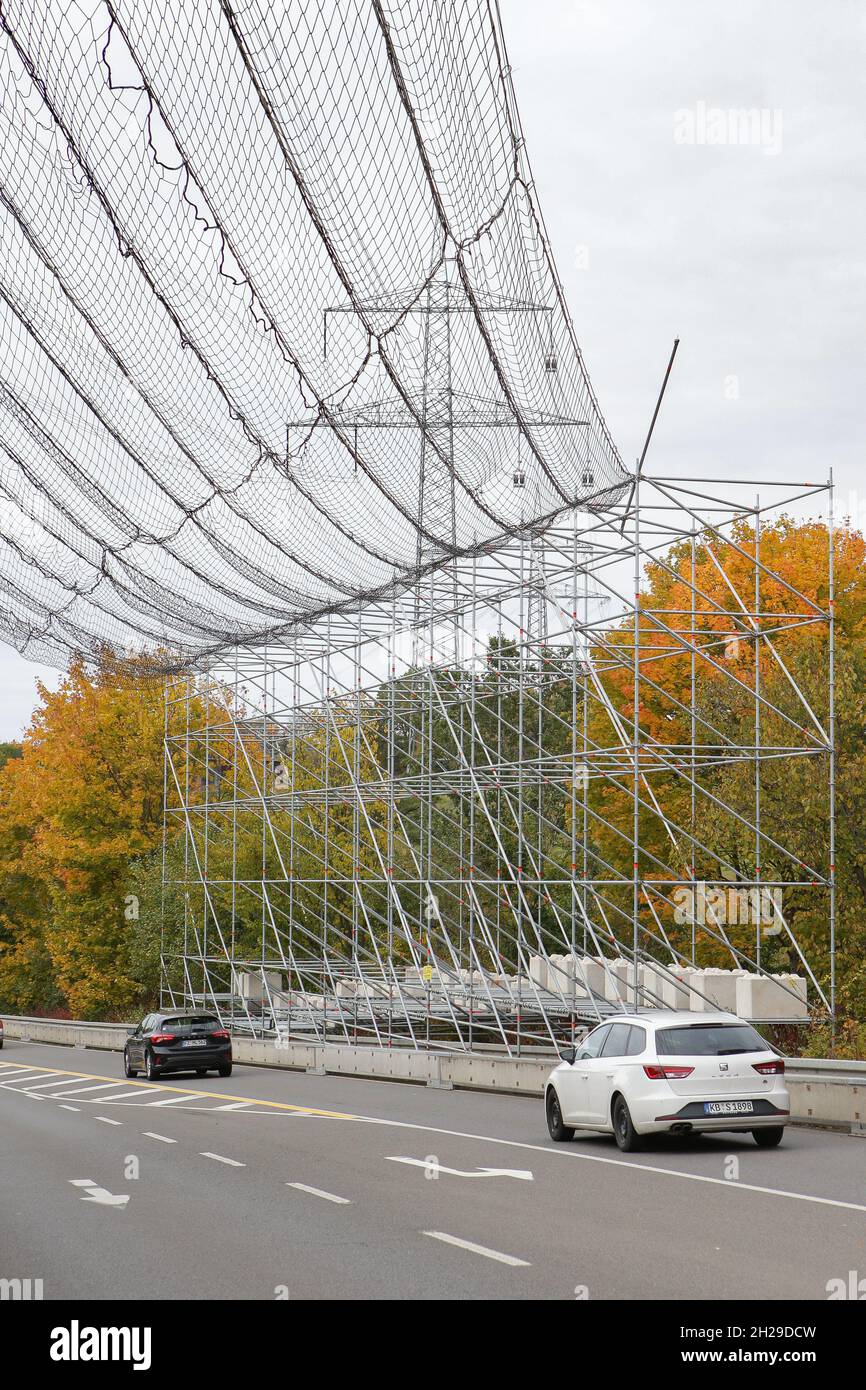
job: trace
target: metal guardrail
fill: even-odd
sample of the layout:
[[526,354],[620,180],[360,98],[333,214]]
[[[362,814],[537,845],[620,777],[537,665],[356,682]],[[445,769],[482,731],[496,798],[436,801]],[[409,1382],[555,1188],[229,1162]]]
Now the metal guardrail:
[[[96,1038],[114,1033],[125,1035],[139,1020],[121,1021],[111,1023],[0,1014],[0,1018],[10,1024],[25,1026],[54,1027],[60,1030],[86,1030]],[[300,1032],[292,1035],[291,1042],[305,1047],[328,1048],[337,1047],[370,1048],[375,1050],[375,1045],[368,1042],[348,1042],[340,1034],[332,1038],[324,1038],[313,1030],[309,1037]],[[464,1050],[431,1040],[429,1047],[415,1048],[410,1037],[405,1039],[393,1039],[387,1052],[424,1052],[434,1056],[458,1056],[469,1055]],[[517,1057],[553,1061],[558,1055],[553,1047],[522,1042]],[[508,1057],[508,1053],[501,1044],[476,1043],[471,1055]],[[247,1037],[266,1045],[279,1046],[277,1035],[261,1038],[250,1035],[246,1029],[229,1024],[235,1041]]]
[[812,1073],[823,1081],[840,1080],[851,1081],[860,1076],[866,1086],[866,1061],[849,1059],[797,1058],[786,1058],[786,1072],[802,1077]]
[[134,1021],[127,1022],[109,1022],[59,1019],[40,1016],[28,1016],[0,1013],[0,1018],[4,1023],[23,1024],[34,1024],[50,1026],[84,1028],[96,1032],[100,1030],[107,1031],[130,1028],[134,1026]]
[[[851,1081],[860,1076],[866,1086],[866,1060],[786,1057],[786,1072],[801,1078],[812,1072],[821,1081]],[[61,1030],[86,1030],[95,1040],[101,1035],[116,1033],[126,1035],[127,1029],[134,1026],[137,1020],[110,1022],[56,1019],[34,1016],[0,1014],[5,1023],[17,1025],[34,1025]],[[444,1046],[432,1046],[428,1049],[412,1048],[411,1044],[401,1049],[390,1047],[387,1051],[403,1051],[424,1052],[437,1057],[469,1055],[507,1057],[507,1053],[500,1044],[478,1044],[471,1054],[458,1049],[450,1049]],[[521,1049],[521,1056],[528,1060],[553,1061],[557,1055],[553,1048],[525,1044]],[[321,1049],[351,1045],[331,1043],[322,1044],[317,1038],[298,1040],[299,1045]],[[354,1050],[379,1050],[363,1044],[352,1045]],[[277,1046],[273,1039],[263,1039],[263,1044]]]
[[[234,1036],[234,1056],[239,1063],[384,1080],[424,1083],[433,1087],[479,1089],[525,1095],[541,1095],[556,1053],[511,1056],[504,1052],[448,1052],[440,1049],[380,1048],[362,1045],[254,1039]],[[866,1060],[785,1058],[793,1121],[806,1124],[828,1126],[866,1136]],[[2,1015],[10,1037],[115,1051],[122,1051],[130,1024],[48,1019],[26,1016]]]

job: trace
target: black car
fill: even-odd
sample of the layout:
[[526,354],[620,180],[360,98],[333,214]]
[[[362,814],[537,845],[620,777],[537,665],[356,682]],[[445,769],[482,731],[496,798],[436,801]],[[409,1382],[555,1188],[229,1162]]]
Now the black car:
[[142,1069],[148,1079],[154,1079],[169,1071],[193,1070],[200,1077],[210,1070],[216,1069],[220,1076],[227,1077],[232,1074],[232,1049],[230,1033],[213,1013],[201,1012],[173,1012],[149,1014],[135,1029],[131,1029],[124,1051],[124,1069],[127,1077],[136,1077]]

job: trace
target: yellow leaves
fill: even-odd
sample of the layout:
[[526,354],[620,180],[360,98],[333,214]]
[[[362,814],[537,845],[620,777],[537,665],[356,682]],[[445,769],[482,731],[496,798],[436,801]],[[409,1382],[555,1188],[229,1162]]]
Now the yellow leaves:
[[153,849],[161,839],[162,817],[164,707],[162,679],[149,671],[107,666],[92,674],[74,660],[56,692],[38,684],[40,701],[23,740],[23,757],[9,761],[0,772],[0,870],[11,954],[31,951],[34,932],[44,944],[56,984],[72,1012],[85,1017],[123,1009],[133,987],[125,969],[126,936],[123,908],[131,860]]

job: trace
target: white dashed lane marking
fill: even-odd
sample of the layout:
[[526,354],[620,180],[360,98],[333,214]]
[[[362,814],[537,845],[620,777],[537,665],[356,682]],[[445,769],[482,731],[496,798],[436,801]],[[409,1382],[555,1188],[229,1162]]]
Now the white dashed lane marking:
[[[589,1163],[628,1171],[630,1182],[651,1175],[673,1183],[686,1181],[713,1185],[728,1191],[733,1202],[747,1193],[788,1201],[792,1200],[866,1214],[866,1204],[741,1182],[732,1182],[728,1179],[589,1152],[567,1146],[537,1143],[408,1121],[246,1097],[252,1109],[244,1113],[257,1113],[252,1107],[267,1107],[268,1111],[297,1118],[320,1117],[341,1121],[377,1125],[429,1135],[442,1135],[459,1139],[473,1140],[526,1153],[536,1153],[553,1162]],[[172,1087],[149,1086],[139,1083],[145,1095],[163,1089],[182,1092],[167,1099],[145,1102],[152,1107],[180,1104],[188,1106],[202,1099],[226,1101],[214,1092],[201,1092]],[[36,1075],[44,1077],[59,1074],[55,1068],[36,1068]],[[85,1089],[110,1089],[117,1082],[105,1082],[100,1086]],[[9,1073],[0,1062],[0,1078],[5,1078]],[[82,1092],[65,1091],[65,1096],[76,1095]],[[81,1078],[89,1078],[92,1074],[80,1073]],[[0,1080],[0,1085],[12,1090],[4,1081]],[[204,1109],[196,1103],[195,1109]]]
[[351,1204],[350,1199],[298,1182],[290,1182],[285,1185],[296,1190],[339,1204]]
[[199,1155],[230,1166],[239,1167],[246,1167],[245,1163],[207,1151],[203,1151]]
[[422,1234],[442,1242],[513,1267],[529,1267],[530,1262],[524,1260],[463,1239],[444,1232],[434,1231],[423,1231]]
[[176,1139],[165,1136],[155,1132],[150,1132],[144,1131],[144,1137],[149,1137],[155,1140],[168,1144],[178,1143]]

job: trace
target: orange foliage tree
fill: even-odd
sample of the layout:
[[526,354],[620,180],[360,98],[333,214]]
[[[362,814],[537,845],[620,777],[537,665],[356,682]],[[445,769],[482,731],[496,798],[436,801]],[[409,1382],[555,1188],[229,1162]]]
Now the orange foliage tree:
[[[729,542],[714,535],[697,539],[693,564],[690,543],[683,541],[646,568],[640,602],[641,738],[656,740],[668,749],[690,745],[693,706],[698,714],[697,741],[720,746],[725,739],[747,748],[755,742],[754,687],[761,683],[761,743],[815,751],[821,736],[804,707],[806,701],[825,730],[828,726],[828,626],[810,608],[828,611],[829,534],[823,522],[798,523],[786,517],[762,529],[758,543],[762,569],[757,600],[755,590],[756,535],[745,518],[734,527]],[[842,526],[834,535],[836,673],[838,952],[839,1005],[844,1016],[866,1018],[866,745],[866,547],[862,534]],[[686,876],[691,832],[707,851],[696,850],[696,878],[719,879],[721,862],[750,879],[754,875],[754,831],[743,822],[755,820],[754,762],[747,756],[700,772],[700,785],[744,818],[722,813],[710,795],[698,794],[693,822],[688,779],[665,771],[645,752],[641,768],[670,821],[684,831],[675,849],[659,818],[646,809],[640,812],[641,874],[648,879],[670,877],[652,858]],[[787,881],[802,878],[800,860],[828,872],[827,758],[825,754],[764,759],[760,773],[762,828],[790,852],[790,856],[764,845],[760,870],[765,880]],[[792,888],[783,890],[783,910],[823,984],[829,981],[827,894]],[[618,782],[592,782],[591,802],[625,834],[596,828],[601,854],[627,878],[631,872],[631,774]],[[612,708],[628,726],[634,711],[632,622],[608,634],[595,651],[596,668]],[[601,700],[593,700],[589,732],[599,748],[616,743],[611,716]],[[774,968],[798,968],[796,953],[785,935],[766,942],[764,964]],[[697,934],[702,964],[731,964],[727,951],[710,933]],[[755,931],[745,928],[734,944],[752,953]],[[750,617],[757,604],[761,637],[756,646]],[[660,913],[677,942],[672,913]],[[680,928],[679,946],[685,949],[690,929]],[[695,704],[690,673],[695,660]]]
[[130,923],[137,916],[137,903],[130,897],[130,864],[153,850],[162,835],[163,721],[162,679],[145,666],[121,669],[107,664],[92,676],[75,660],[55,693],[38,684],[40,701],[23,741],[23,757],[8,761],[0,776],[0,997],[9,1008],[66,1007],[75,1017],[123,1016],[141,991],[127,969]]

